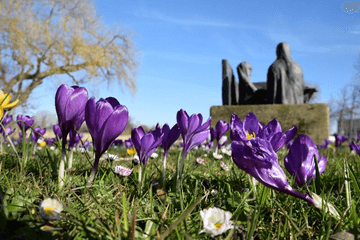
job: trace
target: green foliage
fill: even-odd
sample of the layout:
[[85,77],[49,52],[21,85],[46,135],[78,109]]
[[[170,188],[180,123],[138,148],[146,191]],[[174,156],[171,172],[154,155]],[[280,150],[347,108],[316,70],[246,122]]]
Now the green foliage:
[[[35,238],[50,239],[129,239],[133,237],[137,239],[184,239],[188,238],[209,239],[208,235],[197,233],[204,227],[199,211],[211,207],[217,207],[233,213],[232,219],[237,228],[220,235],[217,239],[290,239],[327,239],[330,235],[345,230],[351,230],[357,235],[360,221],[358,217],[360,196],[358,176],[360,176],[360,158],[346,149],[334,149],[320,150],[320,154],[324,154],[328,161],[326,171],[308,185],[309,190],[316,193],[334,205],[341,215],[341,220],[334,219],[325,211],[320,210],[300,199],[267,188],[258,183],[254,185],[251,177],[237,167],[226,154],[222,160],[231,170],[225,171],[221,169],[220,162],[204,151],[191,150],[185,161],[184,170],[180,193],[171,187],[174,180],[179,152],[177,148],[170,149],[167,159],[166,189],[161,189],[162,170],[162,151],[158,149],[159,158],[149,159],[144,168],[143,178],[139,186],[139,166],[133,166],[131,161],[122,161],[114,162],[104,159],[100,161],[97,174],[92,185],[87,185],[87,180],[92,168],[91,154],[74,153],[74,168],[67,171],[64,187],[59,191],[56,173],[60,152],[46,147],[40,150],[33,156],[28,155],[27,163],[20,172],[18,166],[18,159],[11,148],[5,146],[5,153],[0,156],[0,198],[1,202],[0,217],[0,238],[9,234],[18,238],[22,234]],[[42,200],[49,197],[55,198],[63,203],[62,219],[56,221],[47,221],[42,219],[38,211]],[[117,164],[133,169],[133,173],[127,178],[114,173],[114,168]],[[123,158],[127,157],[125,147],[116,149],[112,148],[109,152]],[[351,208],[347,208],[346,179],[349,183]],[[300,189],[296,187],[292,178],[288,175],[289,182],[298,192],[306,193],[306,186]],[[279,150],[279,162],[281,166],[288,150]],[[195,162],[199,156],[206,160],[204,165]],[[345,178],[344,166],[348,169],[348,178]],[[22,146],[17,146],[20,153]]]

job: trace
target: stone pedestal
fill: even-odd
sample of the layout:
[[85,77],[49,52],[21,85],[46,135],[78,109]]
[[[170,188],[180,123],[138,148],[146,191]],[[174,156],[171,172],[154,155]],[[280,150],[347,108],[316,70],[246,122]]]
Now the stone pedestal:
[[[287,131],[292,125],[297,125],[298,129],[298,134],[306,134],[311,137],[315,144],[322,144],[324,140],[329,138],[330,132],[330,121],[329,108],[327,104],[292,104],[288,105],[280,104],[268,104],[264,105],[217,106],[212,106],[210,110],[210,115],[212,118],[211,127],[215,127],[216,123],[221,119],[229,123],[232,113],[234,113],[238,115],[242,122],[249,112],[253,112],[258,118],[261,123],[265,125],[270,121],[275,118],[280,122],[283,132]],[[226,135],[230,141],[230,129]]]

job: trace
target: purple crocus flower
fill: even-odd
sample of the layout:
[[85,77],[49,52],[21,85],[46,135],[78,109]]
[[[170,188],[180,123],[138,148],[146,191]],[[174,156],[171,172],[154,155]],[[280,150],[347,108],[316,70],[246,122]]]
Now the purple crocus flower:
[[62,139],[62,134],[59,124],[55,124],[54,126],[53,124],[53,131],[55,135],[56,138],[61,139]]
[[68,144],[69,148],[75,148],[78,144],[79,143],[81,138],[83,138],[83,134],[76,134],[78,133],[74,130],[76,129],[72,129],[71,131],[70,129],[69,136],[69,142]]
[[189,117],[186,111],[182,109],[177,113],[177,123],[181,133],[184,144],[183,153],[186,156],[189,151],[194,147],[204,142],[208,136],[210,132],[209,128],[211,121],[211,116],[203,125],[202,122],[203,118],[201,114],[194,114]]
[[24,129],[25,133],[34,123],[34,117],[19,115],[17,117],[17,123],[21,131]]
[[[3,134],[4,142],[7,142],[8,141],[7,138],[9,136],[15,132],[15,128],[11,130],[11,128],[12,127],[9,126],[5,127],[5,131],[1,131],[2,136]],[[0,148],[2,146],[1,144]]]
[[64,84],[58,88],[55,98],[55,103],[56,111],[58,116],[59,126],[62,132],[63,138],[67,139],[66,138],[71,129],[75,127],[76,130],[80,130],[79,129],[84,120],[85,108],[86,104],[88,100],[88,93],[86,89],[87,88],[75,86],[69,87]]
[[[18,133],[19,137],[19,140],[17,141],[22,141],[20,140],[24,137],[23,136],[22,132],[20,132]],[[25,142],[26,141],[29,139],[26,137],[27,135],[27,133],[25,133]]]
[[335,146],[336,148],[341,146],[342,143],[348,140],[348,138],[344,137],[346,136],[334,134],[335,138]]
[[35,128],[31,136],[31,141],[35,143],[37,143],[37,142],[40,138],[42,136],[46,133],[46,128],[41,129],[41,127],[39,126]]
[[129,116],[127,108],[119,103],[114,97],[109,97],[105,99],[100,98],[96,103],[94,98],[89,99],[86,105],[85,112],[85,117],[87,126],[92,137],[93,144],[95,153],[95,161],[92,173],[91,173],[89,182],[93,181],[100,157],[109,147],[116,138],[124,131],[128,121]]
[[7,127],[6,126],[13,120],[13,117],[12,116],[5,116],[6,111],[5,109],[4,114],[5,117],[2,118],[2,125],[5,129],[4,130],[1,126],[0,129],[0,134],[1,132],[3,136],[5,141],[7,141],[6,138],[8,136],[12,134],[15,130],[14,128],[12,132],[10,127],[5,128]]
[[216,124],[215,129],[215,137],[217,141],[217,148],[220,148],[220,144],[219,141],[224,134],[229,130],[229,123],[226,123],[228,122],[222,120],[221,118]]
[[162,132],[162,130],[159,124],[158,122],[155,128],[156,129],[149,132],[152,132],[154,137],[157,138],[159,138],[161,136]]
[[291,146],[288,154],[284,160],[284,164],[287,170],[291,175],[295,176],[295,183],[300,187],[306,183],[310,183],[309,179],[310,180],[316,177],[316,171],[315,167],[314,154],[318,162],[319,173],[321,174],[326,169],[327,160],[323,154],[319,159],[319,152],[316,146],[310,137],[306,135],[302,134],[296,138]]
[[10,123],[13,119],[12,115],[8,116],[5,116],[6,112],[6,109],[4,112],[4,116],[1,122],[4,127]]
[[[163,170],[163,180],[162,185],[163,183],[163,187],[165,187],[166,170],[166,166],[167,154],[169,150],[169,149],[179,137],[180,135],[180,130],[177,124],[174,125],[170,131],[168,124],[165,124],[161,130],[160,133],[163,133],[162,146],[164,150]],[[159,132],[158,132],[154,134],[159,134]]]
[[275,119],[271,120],[265,127],[260,123],[257,117],[254,113],[249,113],[244,119],[244,123],[242,123],[240,119],[236,114],[232,114],[230,125],[231,132],[230,133],[230,138],[234,141],[247,141],[253,138],[259,137],[258,138],[266,140],[270,142],[275,152],[281,149],[284,145],[289,143],[293,139],[297,132],[297,127],[296,125],[291,128],[284,133],[282,133],[282,129],[279,122]]
[[357,136],[357,142],[359,142],[360,140],[360,132]]
[[350,143],[349,144],[350,150],[351,150],[355,151],[360,157],[360,145],[358,145],[353,142],[352,142]]
[[113,145],[119,147],[123,145],[123,140],[119,139],[115,139],[117,140],[114,140]]
[[210,127],[210,142],[213,142],[216,138],[216,132],[215,128]]
[[328,145],[332,142],[330,140],[326,139],[325,138],[323,144],[319,145],[317,145],[318,149],[327,149]]
[[279,165],[277,156],[275,152],[272,147],[271,143],[263,139],[257,138],[253,138],[247,141],[233,141],[231,145],[232,151],[232,156],[233,160],[238,167],[243,170],[249,174],[261,183],[267,187],[289,194],[302,199],[312,204],[316,205],[312,198],[306,195],[300,193],[296,191],[291,187],[287,181],[285,174]]
[[138,153],[140,164],[141,162],[144,166],[148,159],[156,149],[162,142],[164,135],[164,134],[159,135],[161,136],[155,136],[153,132],[149,132],[147,135],[141,126],[137,128],[133,128],[131,132],[131,137],[132,141],[137,153]]
[[130,137],[128,140],[125,140],[125,144],[126,148],[132,148],[133,147],[133,143]]
[[201,114],[194,114],[189,117],[186,111],[182,109],[177,112],[177,123],[181,133],[183,141],[183,154],[182,159],[177,172],[177,181],[176,186],[178,191],[180,188],[180,177],[183,171],[183,164],[186,156],[189,151],[196,146],[202,143],[206,140],[210,133],[210,129],[208,129],[211,123],[211,116],[203,125],[202,122],[203,118]]
[[44,140],[46,143],[46,145],[51,146],[55,143],[56,139],[54,138],[45,138]]
[[59,168],[59,172],[60,188],[64,185],[64,167],[66,156],[66,147],[67,136],[71,129],[79,130],[80,127],[84,120],[85,108],[86,104],[88,100],[88,94],[87,90],[83,87],[73,86],[69,88],[69,87],[64,84],[58,88],[56,93],[55,100],[55,105],[58,118],[59,126],[61,130],[62,136],[62,151],[60,164]]
[[180,130],[177,124],[176,124],[170,129],[168,125],[169,124],[164,124],[163,129],[162,127],[162,132],[164,135],[162,142],[162,146],[164,150],[164,155],[165,157],[169,149],[175,142],[179,138],[180,134]]

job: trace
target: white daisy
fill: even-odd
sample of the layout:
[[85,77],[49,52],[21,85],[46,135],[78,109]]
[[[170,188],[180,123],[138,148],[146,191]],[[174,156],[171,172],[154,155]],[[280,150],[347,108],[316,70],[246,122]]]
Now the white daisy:
[[218,160],[223,158],[223,156],[215,152],[213,152],[213,157]]
[[198,157],[196,160],[196,162],[200,164],[204,164],[204,159]]
[[58,220],[61,218],[59,214],[63,209],[62,203],[58,201],[55,199],[48,198],[44,200],[43,200],[39,208],[39,212],[42,218],[46,220]]
[[203,230],[199,232],[199,234],[204,233],[211,234],[211,237],[213,237],[221,234],[225,232],[229,229],[230,229],[234,228],[233,223],[233,222],[229,220],[231,219],[232,215],[230,212],[217,208],[208,208],[210,209],[200,211],[200,215],[201,215],[203,222],[204,228]]
[[115,166],[115,170],[114,171],[122,176],[129,176],[132,172],[134,170],[130,169],[129,169],[120,165],[119,166]]
[[118,161],[119,159],[119,157],[117,155],[105,153],[103,156],[105,156],[103,157],[111,161]]
[[155,151],[154,153],[152,153],[150,157],[153,159],[158,157],[158,155]]
[[229,171],[229,169],[224,162],[221,161],[220,164],[221,168],[226,171]]

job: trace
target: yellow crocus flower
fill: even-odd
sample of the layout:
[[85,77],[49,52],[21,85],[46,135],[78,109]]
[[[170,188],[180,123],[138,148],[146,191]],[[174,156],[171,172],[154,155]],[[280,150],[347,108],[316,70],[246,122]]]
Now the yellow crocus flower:
[[135,154],[136,153],[136,149],[134,148],[128,148],[127,150],[127,154],[131,156]]
[[5,110],[15,107],[19,102],[18,98],[15,102],[10,103],[11,98],[10,94],[4,94],[4,93],[1,89],[0,92],[0,120],[3,117],[4,111]]
[[41,141],[43,142],[39,143],[39,146],[42,148],[46,146],[46,142],[45,141]]

